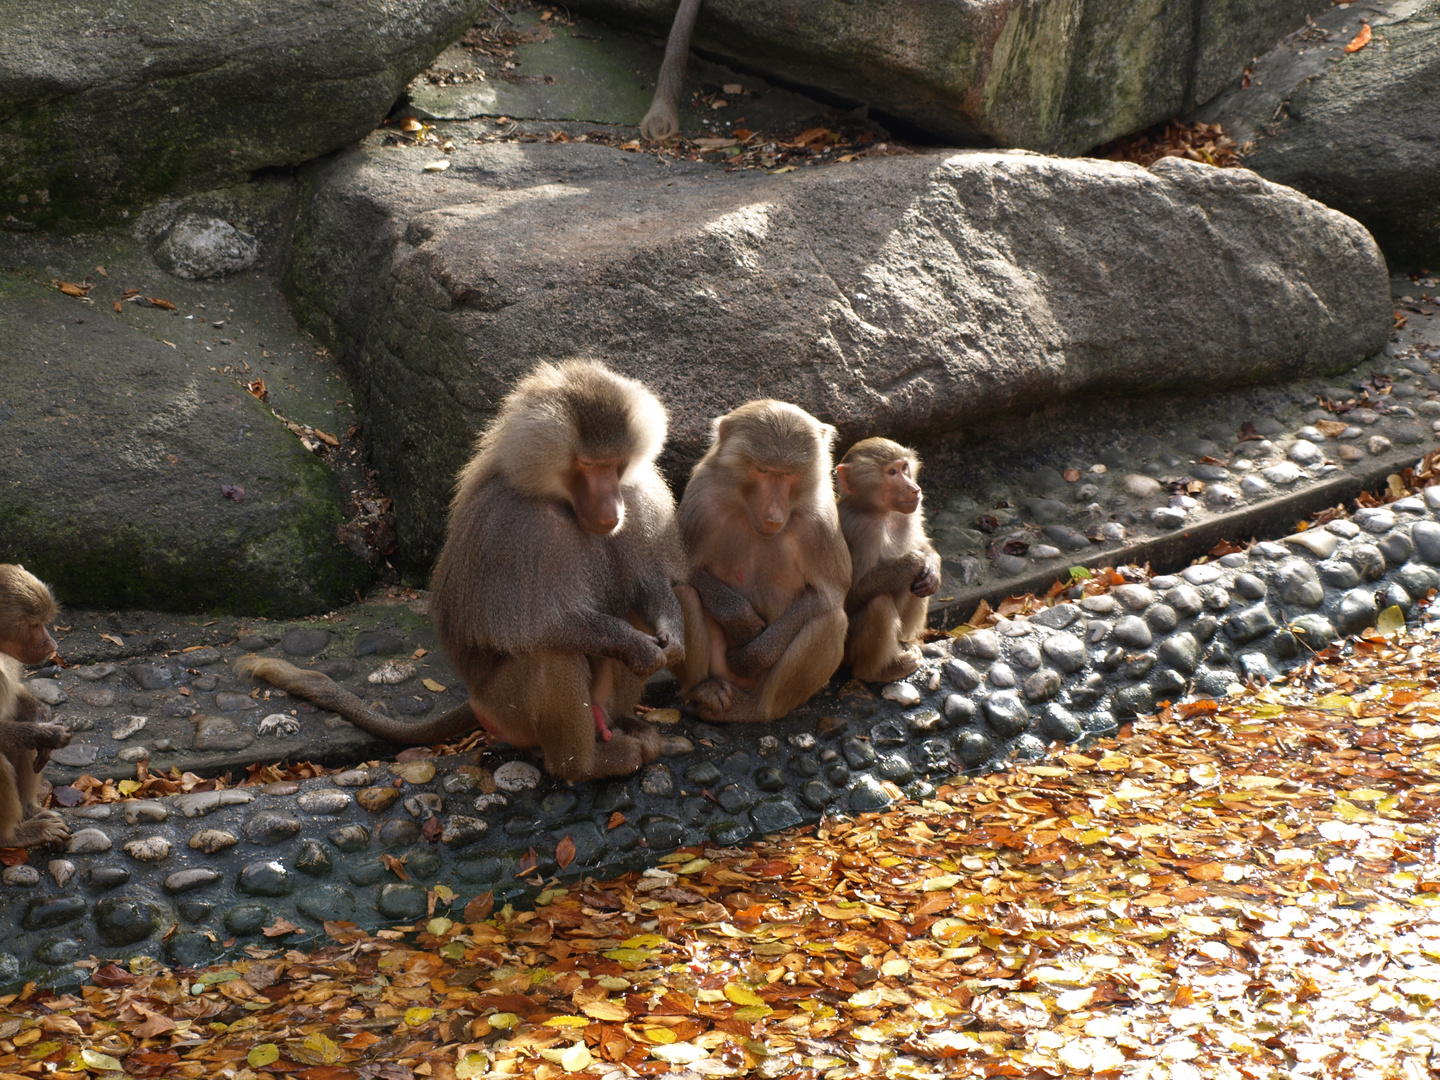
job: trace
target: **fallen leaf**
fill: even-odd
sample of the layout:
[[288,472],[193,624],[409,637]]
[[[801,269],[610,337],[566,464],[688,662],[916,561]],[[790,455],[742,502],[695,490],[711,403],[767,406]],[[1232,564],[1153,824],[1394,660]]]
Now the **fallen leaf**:
[[1364,21],[1360,30],[1355,36],[1345,47],[1345,53],[1354,53],[1362,49],[1372,41],[1372,31],[1369,23]]
[[557,867],[562,871],[566,870],[573,861],[576,855],[576,846],[571,836],[567,834],[557,844],[555,855]]

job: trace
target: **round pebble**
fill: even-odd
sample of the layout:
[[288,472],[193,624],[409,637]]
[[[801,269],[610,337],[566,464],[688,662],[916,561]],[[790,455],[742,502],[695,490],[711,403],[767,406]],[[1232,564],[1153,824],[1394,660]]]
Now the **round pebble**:
[[528,762],[513,760],[503,764],[494,770],[494,781],[497,788],[506,793],[518,793],[536,788],[540,783],[542,776],[541,770]]

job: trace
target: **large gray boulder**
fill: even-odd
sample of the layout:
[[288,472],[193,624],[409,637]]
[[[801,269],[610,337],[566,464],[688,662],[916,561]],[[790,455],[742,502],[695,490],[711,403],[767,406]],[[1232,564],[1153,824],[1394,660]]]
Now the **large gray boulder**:
[[[1268,178],[1297,188],[1361,221],[1371,230],[1397,271],[1440,267],[1440,48],[1440,0],[1379,0],[1363,8],[1335,9],[1318,18],[1316,28],[1288,39],[1257,62],[1246,87],[1234,86],[1197,113],[1195,118],[1218,123],[1248,147],[1245,164]],[[1364,19],[1372,26],[1371,44],[1346,54]]]
[[[203,286],[185,289],[134,270],[149,260],[112,241],[105,250],[51,251],[57,262],[105,259],[112,277],[95,279],[88,304],[35,278],[8,271],[0,282],[0,458],[0,562],[20,562],[53,585],[61,601],[71,605],[287,616],[328,611],[348,601],[369,581],[369,568],[335,539],[344,509],[336,478],[276,415],[239,384],[266,375],[276,387],[269,400],[292,416],[343,432],[322,400],[340,388],[333,378],[298,370],[275,319],[266,319],[255,289],[219,294]],[[0,249],[0,264],[52,273],[35,251]],[[177,311],[120,299],[129,281]],[[317,382],[309,402],[283,384]],[[243,325],[234,321],[232,304],[243,312]]]
[[1244,170],[1221,170],[1170,158],[1148,170],[1126,163],[982,151],[884,158],[775,176],[663,161],[591,144],[474,144],[461,128],[451,169],[439,176],[421,171],[428,157],[377,141],[310,167],[285,284],[298,318],[339,354],[370,417],[376,464],[395,503],[403,557],[422,564],[439,551],[453,476],[503,395],[537,360],[589,354],[651,384],[671,410],[670,475],[677,483],[708,442],[708,420],[751,397],[791,399],[838,426],[845,440],[875,433],[915,438],[1079,391],[1194,389],[1346,368],[1385,344],[1391,314],[1384,261],[1367,232],[1351,219]]
[[260,168],[292,165],[353,142],[381,121],[409,80],[469,25],[486,0],[125,0],[103,5],[56,4],[51,0],[9,0],[0,6],[0,224],[13,228],[88,220],[157,194],[244,179]]
[[[1043,4],[1013,0],[913,0],[904,4],[838,2],[834,0],[704,0],[693,47],[785,84],[821,89],[844,100],[863,103],[947,139],[1073,154],[1183,112],[1211,98],[1253,58],[1328,5],[1328,0],[1187,0],[1163,4],[1154,0],[1052,0]],[[674,15],[675,0],[576,0],[581,11],[663,33]]]

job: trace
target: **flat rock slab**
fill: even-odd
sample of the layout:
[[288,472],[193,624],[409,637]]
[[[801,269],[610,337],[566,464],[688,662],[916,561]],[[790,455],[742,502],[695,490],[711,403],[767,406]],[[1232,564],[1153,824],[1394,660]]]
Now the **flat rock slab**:
[[[862,103],[950,141],[1022,147],[1073,154],[1176,115],[1212,96],[1256,55],[1326,6],[1313,0],[1200,0],[1145,6],[1090,4],[1067,0],[1038,5],[1003,0],[982,4],[919,0],[901,5],[807,0],[705,0],[696,25],[694,48],[785,84],[814,88],[843,101]],[[663,38],[675,13],[673,0],[577,0],[577,9],[627,25],[645,27]]]
[[323,0],[239,0],[218,4],[195,0],[134,0],[117,7],[94,8],[30,0],[9,0],[0,13],[0,219],[13,229],[121,219],[122,210],[155,195],[246,179],[257,169],[293,165],[347,144],[369,131],[383,118],[410,79],[468,27],[485,0],[368,0],[339,4]]
[[[1435,0],[1381,0],[1361,7],[1333,7],[1317,13],[1312,27],[1294,34],[1256,61],[1244,87],[1237,83],[1195,112],[1192,119],[1215,123],[1243,144],[1246,165],[1268,178],[1296,188],[1360,220],[1372,231],[1396,271],[1440,266],[1440,118],[1440,58],[1434,46],[1440,31],[1440,3]],[[1345,51],[1364,23],[1373,28],[1371,43],[1353,52]]]
[[[0,561],[21,562],[52,585],[63,603],[278,614],[324,611],[351,598],[370,570],[334,538],[344,510],[335,476],[271,410],[283,410],[295,421],[343,432],[354,420],[336,372],[312,360],[273,285],[250,276],[230,283],[182,282],[159,271],[137,240],[95,237],[48,243],[11,237],[0,246],[0,353],[7,376],[0,407]],[[273,387],[268,408],[244,388],[258,379]],[[90,288],[83,301],[54,287],[61,281]]]
[[[1421,618],[1420,600],[1440,585],[1440,486],[1417,495],[1161,577],[1130,567],[1126,583],[1103,593],[1078,589],[1055,605],[925,646],[925,659],[914,677],[882,688],[836,683],[792,715],[771,725],[715,727],[666,709],[650,713],[665,737],[665,753],[630,779],[569,785],[546,778],[531,755],[493,746],[480,754],[367,764],[315,779],[101,804],[63,812],[73,833],[63,850],[31,852],[31,863],[0,874],[0,915],[13,930],[0,953],[0,983],[74,983],[90,960],[150,955],[184,966],[210,962],[226,950],[266,940],[307,943],[336,918],[371,928],[453,912],[486,891],[502,901],[532,896],[544,880],[647,866],[671,848],[708,843],[731,847],[753,836],[816,821],[823,815],[879,811],[900,797],[927,798],[939,777],[1042,758],[1051,745],[1074,744],[1171,700],[1224,694],[1241,679],[1275,679],[1339,637],[1373,627],[1385,606]],[[379,628],[414,641],[419,630],[408,608],[366,605],[337,641]],[[153,667],[191,661],[197,670],[219,671],[240,645],[147,657]],[[118,679],[121,672],[78,667],[58,674],[62,687],[90,676]],[[242,641],[268,643],[271,632],[251,625]],[[278,724],[298,712],[271,698]]]
[[908,440],[1089,389],[1132,394],[1342,371],[1384,345],[1391,315],[1383,261],[1368,234],[1351,220],[1243,170],[1217,170],[1169,158],[1146,170],[1129,164],[980,151],[877,159],[774,177],[664,161],[589,144],[477,144],[457,124],[447,130],[458,146],[445,173],[422,171],[434,153],[385,145],[383,135],[311,169],[285,285],[301,320],[341,355],[373,420],[375,460],[395,498],[402,553],[425,564],[439,551],[453,476],[500,398],[536,360],[585,353],[649,383],[672,412],[667,466],[679,478],[707,444],[709,420],[751,397],[791,399],[839,428],[843,441],[878,432]]

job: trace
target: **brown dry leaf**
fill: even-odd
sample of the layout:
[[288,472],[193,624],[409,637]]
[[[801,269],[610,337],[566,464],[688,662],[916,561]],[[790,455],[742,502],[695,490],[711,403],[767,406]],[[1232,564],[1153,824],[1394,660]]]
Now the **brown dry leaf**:
[[304,933],[299,927],[282,917],[277,916],[272,924],[263,928],[262,932],[265,937],[278,937],[297,932]]
[[571,836],[567,834],[557,843],[555,855],[557,867],[562,871],[566,870],[574,860],[576,853],[576,846]]
[[177,311],[177,306],[169,301],[163,299],[151,297],[145,297],[146,302],[150,305],[165,310]]
[[66,295],[79,298],[87,297],[93,286],[89,286],[65,281],[56,281],[55,284],[58,289]]

